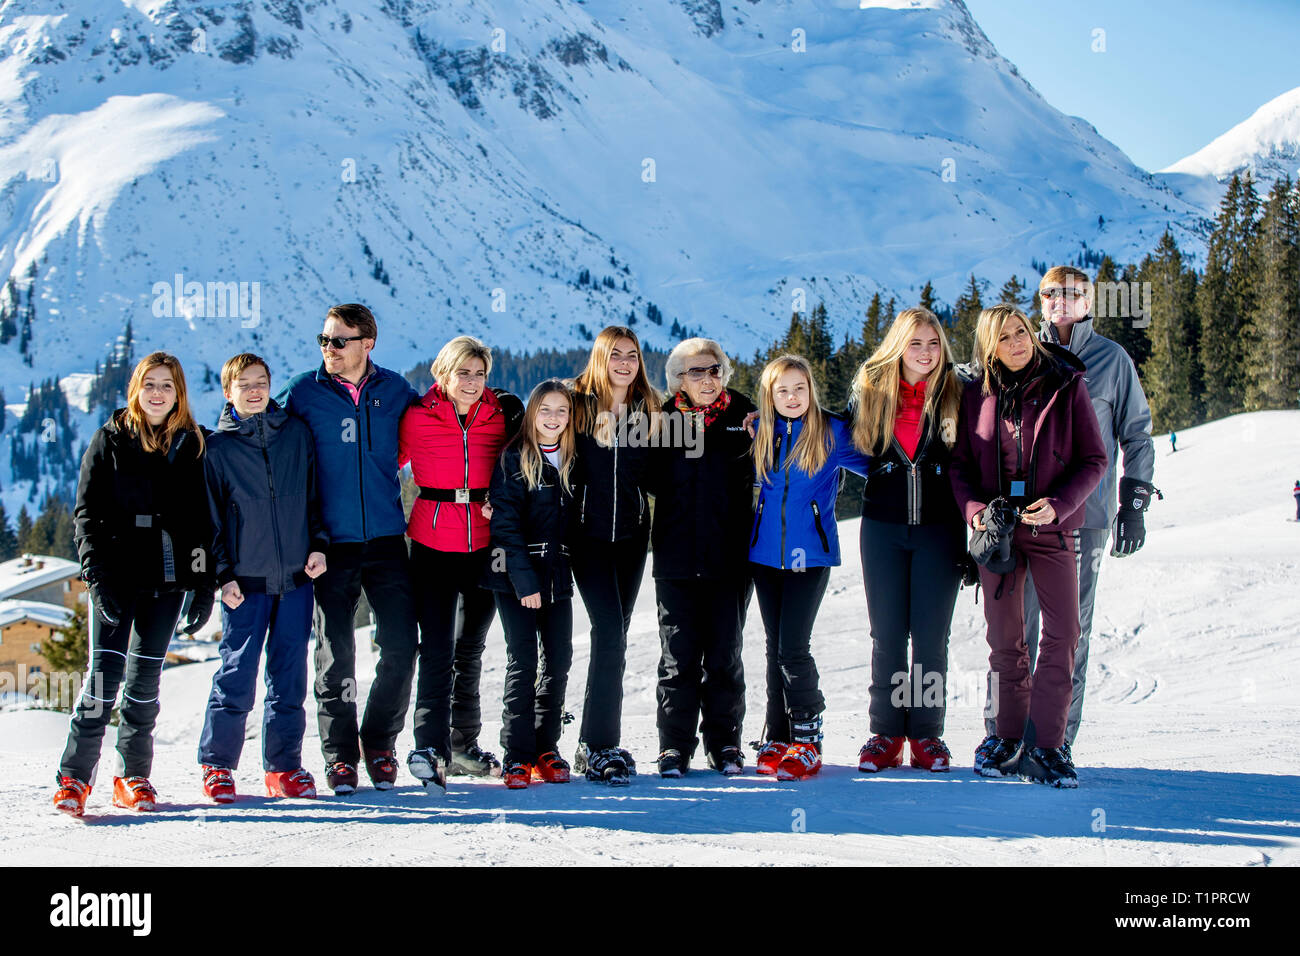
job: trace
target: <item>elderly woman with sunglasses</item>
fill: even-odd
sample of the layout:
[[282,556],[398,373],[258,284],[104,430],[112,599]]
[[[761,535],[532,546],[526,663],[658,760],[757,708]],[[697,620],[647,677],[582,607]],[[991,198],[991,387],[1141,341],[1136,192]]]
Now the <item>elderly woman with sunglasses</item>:
[[674,347],[665,364],[669,396],[661,408],[647,483],[655,499],[651,537],[661,645],[657,692],[657,723],[660,741],[659,771],[662,778],[683,776],[697,744],[696,729],[698,723],[709,765],[725,775],[740,774],[744,762],[740,747],[744,705],[744,683],[741,656],[742,632],[751,586],[748,569],[748,544],[753,514],[753,464],[745,418],[756,409],[745,396],[726,387],[733,367],[719,345],[710,339],[691,338]]

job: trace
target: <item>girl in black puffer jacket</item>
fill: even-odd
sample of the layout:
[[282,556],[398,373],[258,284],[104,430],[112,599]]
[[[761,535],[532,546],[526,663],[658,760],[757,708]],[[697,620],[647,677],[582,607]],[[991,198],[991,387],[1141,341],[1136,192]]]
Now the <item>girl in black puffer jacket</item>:
[[965,560],[965,532],[948,478],[961,388],[943,330],[933,313],[921,307],[901,311],[878,349],[860,368],[854,384],[854,439],[860,450],[874,456],[863,495],[860,548],[873,647],[869,713],[872,736],[860,752],[859,770],[873,772],[900,765],[907,742],[911,765],[939,773],[950,770],[950,754],[943,740],[949,631]]
[[628,632],[647,557],[650,512],[644,487],[651,453],[650,439],[651,416],[661,402],[645,376],[639,341],[632,329],[611,325],[596,337],[587,366],[574,382],[576,440],[573,575],[591,621],[591,648],[575,769],[597,783],[626,784],[636,767],[629,753],[620,748],[622,689]]
[[215,585],[208,552],[210,536],[203,476],[204,432],[190,413],[183,371],[176,357],[157,351],[138,362],[128,385],[127,405],[95,433],[82,460],[75,509],[75,540],[90,595],[88,626],[90,659],[87,679],[77,703],[59,769],[55,808],[79,817],[95,779],[103,735],[120,690],[123,696],[112,804],[128,809],[153,810],[157,795],[149,783],[162,665],[187,591],[194,592],[184,630],[192,635],[206,623],[213,605]]
[[534,389],[525,408],[522,430],[504,451],[492,479],[489,493],[492,556],[483,585],[492,590],[505,633],[507,656],[501,741],[504,751],[503,780],[510,789],[526,787],[534,773],[545,782],[568,782],[570,766],[558,755],[565,692],[572,655],[572,582],[566,537],[572,500],[571,473],[574,457],[574,438],[569,422],[573,410],[570,390],[559,380],[547,380]]

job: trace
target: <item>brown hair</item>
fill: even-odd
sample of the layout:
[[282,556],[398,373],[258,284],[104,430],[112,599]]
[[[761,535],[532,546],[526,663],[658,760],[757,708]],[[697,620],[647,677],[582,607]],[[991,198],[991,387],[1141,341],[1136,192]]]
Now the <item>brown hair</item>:
[[922,307],[904,309],[898,314],[879,347],[860,367],[851,389],[851,402],[855,409],[853,431],[855,446],[865,454],[882,455],[891,442],[896,421],[902,358],[919,327],[928,325],[938,334],[943,360],[926,377],[926,395],[923,416],[940,422],[942,440],[950,447],[955,443],[957,419],[961,388],[953,367],[953,356],[941,323],[934,313]]
[[529,490],[535,489],[541,481],[544,457],[536,435],[535,423],[538,410],[543,400],[551,394],[562,394],[569,404],[570,420],[560,439],[559,456],[560,464],[558,468],[561,484],[565,492],[571,492],[569,477],[574,460],[576,445],[572,420],[574,403],[572,390],[559,379],[549,379],[534,387],[528,399],[521,428],[514,440],[519,445],[521,471]]
[[249,367],[260,364],[266,371],[269,385],[271,377],[269,366],[263,358],[251,352],[244,352],[233,356],[224,363],[221,373],[221,382],[223,393],[228,393],[233,382]]
[[353,330],[361,334],[365,338],[377,340],[377,325],[374,316],[366,306],[356,303],[334,305],[327,313],[326,318],[336,318]]
[[646,375],[644,357],[638,337],[630,328],[623,326],[610,326],[603,329],[595,338],[586,366],[573,382],[575,397],[593,395],[596,399],[594,409],[585,401],[575,401],[573,428],[595,436],[601,445],[611,445],[615,416],[605,413],[612,412],[613,391],[608,372],[610,356],[617,341],[624,338],[633,341],[638,357],[637,374],[628,389],[627,404],[630,410],[641,405],[640,410],[649,413],[658,403],[658,395],[650,384]]
[[[120,414],[118,425],[138,437],[142,447],[147,452],[169,452],[173,441],[179,432],[191,431],[197,440],[200,454],[204,449],[204,439],[190,409],[186,384],[181,364],[175,356],[158,350],[141,359],[133,370],[127,389],[127,406]],[[141,399],[145,375],[160,367],[170,371],[176,394],[175,405],[160,426],[152,426],[144,415]]]

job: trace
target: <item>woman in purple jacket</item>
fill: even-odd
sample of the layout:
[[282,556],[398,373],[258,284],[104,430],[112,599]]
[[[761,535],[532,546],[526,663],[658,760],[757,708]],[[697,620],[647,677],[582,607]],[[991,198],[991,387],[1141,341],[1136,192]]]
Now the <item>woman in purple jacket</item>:
[[[1015,775],[1057,787],[1077,787],[1077,775],[1063,747],[1075,648],[1079,637],[1077,556],[1068,541],[1084,517],[1084,502],[1102,478],[1108,460],[1083,376],[1084,366],[1067,350],[1038,340],[1021,310],[999,305],[981,312],[976,331],[977,376],[964,389],[950,475],[957,503],[966,521],[978,532],[985,531],[986,508],[996,500],[1007,502],[1018,517],[1011,540],[1016,567],[1003,575],[981,566],[993,683],[990,696],[996,703],[997,733],[986,738],[975,753],[975,771],[985,776]],[[1029,570],[1041,601],[1043,626],[1037,665],[1031,674],[1024,632],[1023,584]]]

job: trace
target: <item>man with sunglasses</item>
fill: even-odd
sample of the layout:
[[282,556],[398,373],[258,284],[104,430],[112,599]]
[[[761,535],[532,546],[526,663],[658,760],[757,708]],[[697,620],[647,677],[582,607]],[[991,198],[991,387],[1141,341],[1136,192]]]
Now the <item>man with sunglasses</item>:
[[[1149,407],[1132,359],[1118,343],[1097,333],[1093,326],[1094,287],[1086,273],[1071,266],[1056,266],[1048,270],[1039,284],[1043,321],[1038,338],[1068,349],[1086,365],[1085,380],[1109,459],[1108,471],[1087,501],[1084,521],[1075,541],[1079,571],[1080,635],[1074,658],[1071,697],[1064,748],[1066,758],[1072,760],[1071,750],[1081,719],[1097,577],[1109,536],[1111,556],[1122,557],[1133,554],[1145,544],[1144,513],[1155,490],[1152,484],[1155,457]],[[1024,591],[1026,638],[1032,668],[1035,661],[1039,634],[1039,603],[1031,578],[1027,576]],[[1123,474],[1116,493],[1117,457],[1123,456]],[[987,734],[996,734],[995,721],[985,718]]]
[[[397,776],[396,740],[403,727],[409,705],[418,638],[398,474],[398,431],[403,411],[419,397],[402,375],[374,364],[369,357],[378,333],[374,315],[362,304],[345,304],[332,307],[316,340],[323,360],[319,368],[291,378],[277,401],[310,426],[315,442],[324,522],[329,533],[328,571],[315,580],[315,683],[319,731],[328,784],[337,794],[353,793],[358,783],[357,765],[363,761],[376,789],[392,788]],[[357,720],[354,618],[363,590],[376,620],[375,638],[380,655],[360,726]]]

